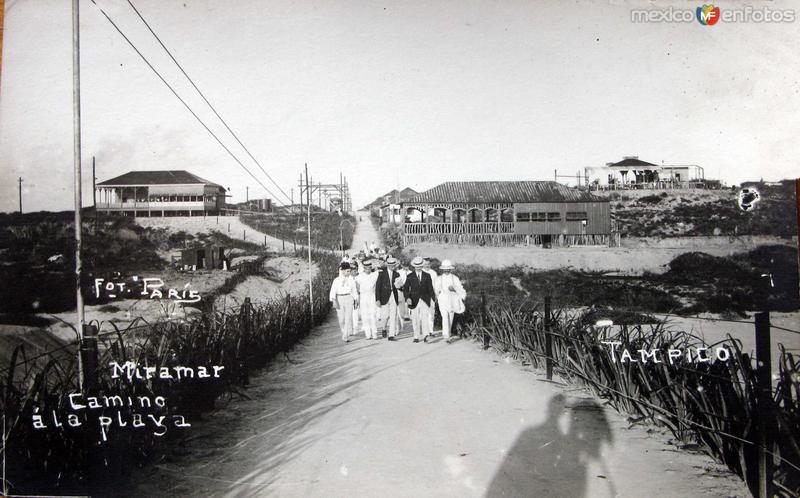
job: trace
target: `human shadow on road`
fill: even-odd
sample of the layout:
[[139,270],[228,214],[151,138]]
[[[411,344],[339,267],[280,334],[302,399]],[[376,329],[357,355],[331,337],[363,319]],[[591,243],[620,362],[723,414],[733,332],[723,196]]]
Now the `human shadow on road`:
[[[521,433],[493,478],[487,490],[486,497],[523,497],[527,496],[585,498],[588,465],[591,460],[601,460],[602,443],[613,444],[612,434],[602,406],[592,400],[582,399],[567,406],[565,397],[559,394],[552,397],[548,404],[548,416],[544,423],[527,429]],[[564,434],[559,427],[559,418],[566,409],[569,416],[568,430]],[[612,492],[612,496],[616,495],[610,476],[604,475]]]

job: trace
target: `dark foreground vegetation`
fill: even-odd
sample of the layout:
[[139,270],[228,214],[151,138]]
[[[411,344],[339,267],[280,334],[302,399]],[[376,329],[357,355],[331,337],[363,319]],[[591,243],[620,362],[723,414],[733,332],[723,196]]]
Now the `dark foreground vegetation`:
[[[727,466],[744,480],[755,496],[758,484],[759,427],[767,427],[775,436],[767,449],[776,465],[773,480],[775,496],[786,498],[800,496],[800,391],[797,380],[800,370],[800,360],[787,351],[781,353],[778,377],[765,399],[760,400],[755,361],[742,352],[740,342],[731,338],[715,345],[707,345],[690,333],[670,331],[662,323],[595,329],[579,312],[555,311],[549,335],[544,329],[542,301],[535,298],[521,298],[518,292],[515,298],[491,298],[483,313],[479,297],[474,294],[468,300],[466,318],[471,334],[488,342],[491,347],[537,368],[544,368],[547,355],[546,336],[550,336],[552,343],[551,355],[556,373],[567,382],[585,386],[619,411],[629,414],[631,423],[650,422],[667,428],[684,449],[700,449]],[[643,361],[620,363],[619,351],[626,349],[638,357],[638,350],[658,350],[665,359],[670,349],[685,351],[707,346],[712,350],[723,347],[730,355],[728,360],[700,363]],[[604,341],[619,342],[616,361]]]
[[[148,463],[180,456],[181,440],[192,436],[191,429],[176,427],[179,419],[191,424],[223,399],[240,393],[238,386],[246,385],[253,370],[266,366],[277,353],[288,350],[326,316],[331,305],[325,297],[315,299],[312,313],[308,296],[302,295],[211,313],[206,313],[184,320],[132,325],[119,331],[113,323],[107,323],[100,334],[100,368],[95,382],[88,381],[85,395],[120,404],[75,410],[68,398],[70,394],[80,392],[74,344],[35,358],[28,357],[23,345],[15,349],[9,368],[0,373],[0,408],[6,419],[6,470],[10,491],[17,494],[110,496],[113,490],[122,488],[131,470]],[[173,369],[180,366],[204,367],[211,373],[214,366],[224,366],[219,377],[176,379],[129,379],[123,375],[112,376],[111,362],[123,363],[131,361],[142,367]],[[315,288],[323,290],[337,273],[338,258],[328,253],[314,253],[320,272],[314,283]],[[165,406],[141,406],[141,399],[155,400],[158,395],[166,400]],[[164,435],[158,436],[150,415],[163,422],[168,429]],[[105,442],[99,427],[105,419],[113,420]],[[35,429],[32,422],[38,413],[47,429]],[[145,419],[145,427],[133,427],[137,414]],[[80,397],[77,403],[87,405],[87,397]],[[118,418],[128,424],[124,428],[117,425]],[[73,428],[69,421],[82,424]],[[68,414],[75,414],[75,419],[67,419]]]

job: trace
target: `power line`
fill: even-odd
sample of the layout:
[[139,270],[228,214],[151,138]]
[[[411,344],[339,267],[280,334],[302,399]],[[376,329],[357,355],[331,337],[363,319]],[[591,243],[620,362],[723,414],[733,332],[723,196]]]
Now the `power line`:
[[[93,0],[90,1],[98,8],[103,15],[116,30],[134,50],[147,65],[158,77],[201,125],[205,128],[232,158],[260,185],[273,197],[278,197],[261,182],[233,153],[202,120],[180,96],[176,91],[153,66],[101,7]],[[280,203],[285,205],[283,202]]]
[[151,33],[197,92],[212,111],[234,138],[236,141],[267,177],[278,189],[283,194],[285,198],[291,202],[289,195],[281,188],[267,172],[249,150],[242,142],[237,135],[220,115],[192,79],[186,72],[170,51],[165,45],[160,38],[154,31],[150,25],[143,17],[139,11],[134,5],[131,0],[128,0],[128,3]]

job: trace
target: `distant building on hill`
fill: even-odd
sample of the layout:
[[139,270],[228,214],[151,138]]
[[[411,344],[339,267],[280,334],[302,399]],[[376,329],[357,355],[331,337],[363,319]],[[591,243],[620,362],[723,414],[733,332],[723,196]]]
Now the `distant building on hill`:
[[589,186],[594,189],[655,189],[678,188],[703,188],[705,179],[703,167],[696,165],[658,165],[641,160],[636,156],[625,156],[622,161],[608,163],[604,166],[584,168],[584,176]]
[[96,208],[98,212],[113,213],[132,216],[177,216],[216,215],[224,208],[226,188],[183,170],[170,170],[168,171],[132,171],[112,179],[101,182],[96,185]]
[[400,203],[409,199],[418,194],[415,190],[408,187],[399,191],[395,189],[379,197],[374,201],[366,206],[370,211],[372,215],[381,218],[382,223],[400,223],[403,218],[400,213]]
[[609,200],[551,181],[460,181],[444,183],[401,202],[403,244],[423,242],[490,245],[509,245],[521,243],[541,245],[609,245],[617,243],[611,228]]
[[260,199],[251,199],[247,201],[236,204],[235,205],[236,208],[242,210],[264,212],[273,212],[273,207],[272,200],[268,198],[264,198]]

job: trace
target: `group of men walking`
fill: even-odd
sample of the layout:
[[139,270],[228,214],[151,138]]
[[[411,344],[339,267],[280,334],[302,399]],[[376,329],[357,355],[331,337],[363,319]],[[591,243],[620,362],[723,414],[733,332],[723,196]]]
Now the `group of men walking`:
[[433,333],[435,310],[437,303],[442,317],[442,336],[451,344],[451,330],[455,314],[463,312],[466,293],[458,277],[453,274],[453,264],[445,259],[440,266],[441,275],[431,268],[429,258],[415,257],[411,262],[411,269],[401,267],[397,259],[373,248],[369,253],[375,257],[369,259],[365,253],[360,253],[357,258],[342,260],[339,275],[333,282],[330,291],[330,299],[336,309],[343,341],[349,341],[349,337],[354,334],[360,321],[363,332],[368,340],[383,338],[393,341],[402,329],[406,318],[410,318],[413,330],[413,343],[427,342]]

